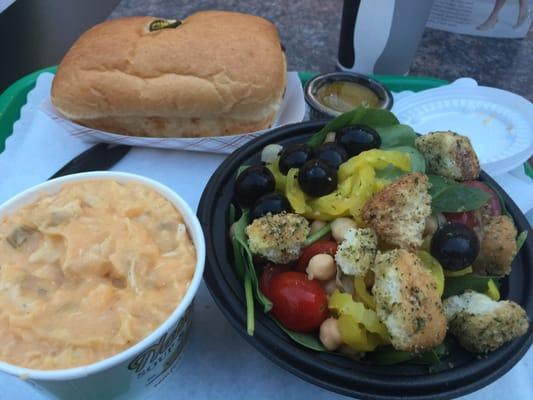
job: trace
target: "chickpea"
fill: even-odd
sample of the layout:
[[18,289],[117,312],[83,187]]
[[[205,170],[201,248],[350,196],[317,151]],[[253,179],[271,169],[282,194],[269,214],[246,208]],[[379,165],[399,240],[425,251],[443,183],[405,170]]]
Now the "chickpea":
[[330,317],[323,321],[320,327],[319,334],[320,340],[326,349],[330,351],[333,351],[343,344],[339,328],[337,319]]
[[338,242],[342,242],[346,233],[349,229],[357,227],[355,221],[349,218],[338,218],[331,222],[331,229],[333,238]]
[[334,258],[328,254],[317,254],[311,258],[307,267],[306,272],[310,280],[311,279],[315,279],[325,281],[329,280],[335,277],[337,271]]
[[332,131],[333,132],[328,132],[324,140],[324,143],[335,142],[336,137],[336,133]]

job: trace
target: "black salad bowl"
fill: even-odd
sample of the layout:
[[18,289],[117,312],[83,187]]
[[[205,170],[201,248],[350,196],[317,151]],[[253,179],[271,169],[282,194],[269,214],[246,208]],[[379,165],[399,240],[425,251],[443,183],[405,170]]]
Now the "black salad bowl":
[[[230,155],[220,166],[209,181],[200,201],[198,215],[205,233],[207,256],[204,278],[211,294],[222,312],[236,330],[266,357],[297,376],[314,384],[345,395],[366,399],[396,399],[401,398],[424,399],[443,399],[452,398],[472,392],[485,386],[499,378],[515,365],[527,351],[533,340],[533,323],[525,335],[482,357],[467,352],[454,345],[449,355],[431,373],[427,366],[405,364],[388,366],[376,365],[363,361],[355,361],[336,354],[315,352],[302,347],[293,341],[257,306],[255,310],[255,335],[250,337],[246,331],[246,312],[244,290],[233,268],[233,260],[229,235],[229,219],[228,210],[233,197],[235,176],[241,165],[260,164],[260,152],[264,146],[271,143],[286,144],[305,141],[324,126],[324,121],[294,124],[276,129],[250,142]],[[524,307],[531,321],[533,314],[533,237],[529,224],[515,204],[489,176],[482,172],[480,180],[487,182],[500,191],[506,207],[511,214],[519,231],[528,230],[530,234],[514,261],[511,275],[503,281],[501,289],[502,298],[512,300]]]

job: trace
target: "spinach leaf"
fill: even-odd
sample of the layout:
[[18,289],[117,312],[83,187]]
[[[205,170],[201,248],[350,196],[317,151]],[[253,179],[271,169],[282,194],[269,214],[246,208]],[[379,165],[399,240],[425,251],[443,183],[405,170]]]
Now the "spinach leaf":
[[244,279],[246,267],[245,266],[245,262],[242,256],[240,245],[240,243],[236,240],[235,236],[231,238],[232,247],[234,258],[234,265],[236,272],[238,276],[241,281]]
[[253,336],[255,327],[255,312],[253,295],[252,290],[252,284],[251,275],[247,268],[245,272],[244,283],[245,298],[246,302],[247,318],[247,331],[248,335]]
[[282,330],[293,340],[299,344],[303,346],[312,350],[319,351],[327,351],[320,341],[316,334],[304,333],[295,332],[286,328],[278,321],[272,317],[274,321],[280,328]]
[[382,142],[381,144],[381,148],[388,149],[392,147],[405,146],[414,147],[414,143],[417,136],[413,129],[409,125],[397,124],[396,125],[378,126],[374,127],[379,134]]
[[[231,241],[234,258],[234,265],[237,275],[241,281],[244,279],[245,271],[245,267],[239,243],[233,234],[231,237]],[[230,204],[229,215],[230,227],[235,223],[235,208],[233,204]]]
[[477,209],[487,202],[490,196],[485,192],[477,188],[468,186],[449,180],[437,175],[428,175],[430,186],[429,192],[432,198],[432,213],[447,212],[460,212],[473,210]]
[[376,177],[378,178],[387,180],[391,182],[395,180],[408,173],[409,172],[402,171],[402,170],[391,165],[389,165],[383,169],[379,170],[376,170]]
[[489,188],[493,190],[493,191],[496,195],[497,196],[500,203],[501,210],[503,214],[511,218],[512,218],[511,214],[509,212],[506,208],[504,200],[501,194],[493,185],[488,183],[489,182],[484,182]]
[[459,295],[463,294],[467,290],[473,290],[480,293],[485,293],[488,289],[488,282],[492,279],[496,285],[499,285],[499,277],[493,276],[467,275],[456,277],[446,277],[443,298],[447,298],[455,295]]
[[441,358],[448,354],[447,344],[443,342],[435,348],[422,353],[418,353],[395,350],[392,346],[380,347],[373,351],[366,354],[364,359],[373,363],[380,365],[392,365],[405,362],[414,364],[431,365],[438,364],[441,360]]
[[311,147],[316,148],[322,144],[327,134],[332,131],[337,131],[345,126],[353,124],[361,124],[369,126],[379,131],[377,128],[380,127],[398,125],[399,122],[392,112],[383,109],[375,108],[359,107],[340,115],[326,124],[320,131],[316,133],[309,139],[308,143]]
[[518,253],[523,245],[526,241],[528,233],[528,231],[526,230],[524,230],[517,236],[516,241],[516,245],[517,249],[516,253]]
[[398,151],[406,154],[410,157],[411,163],[411,172],[418,172],[425,173],[426,169],[426,164],[424,156],[415,148],[410,146],[399,146],[397,147],[393,147],[387,148],[387,150]]
[[258,279],[253,262],[253,258],[247,243],[245,229],[248,223],[249,210],[245,209],[241,217],[234,225],[233,232],[233,236],[238,243],[241,251],[240,251],[243,262],[245,268],[245,272],[248,271],[253,289],[260,305],[262,305],[264,312],[268,312],[272,307],[272,303],[263,294],[260,290]]

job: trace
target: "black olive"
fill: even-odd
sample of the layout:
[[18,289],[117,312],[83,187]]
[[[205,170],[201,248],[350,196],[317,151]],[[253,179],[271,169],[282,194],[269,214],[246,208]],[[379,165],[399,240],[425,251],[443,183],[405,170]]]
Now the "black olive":
[[431,240],[431,253],[441,264],[443,268],[450,270],[459,270],[471,265],[478,256],[480,247],[479,240],[475,232],[464,224],[456,222],[445,224],[436,231]]
[[241,205],[248,206],[252,205],[257,199],[263,195],[273,192],[275,188],[275,178],[269,169],[264,166],[258,165],[256,166],[251,166],[247,168],[239,174],[236,180],[234,189],[236,198]]
[[283,149],[280,155],[279,164],[279,169],[282,174],[286,175],[291,168],[299,168],[303,166],[306,162],[312,158],[313,152],[312,148],[306,144],[294,144],[288,146]]
[[337,187],[337,172],[326,163],[324,161],[317,159],[313,159],[304,164],[300,169],[298,173],[298,182],[302,191],[307,194],[314,197],[318,197],[326,195],[334,191]]
[[348,159],[348,154],[344,147],[335,143],[325,143],[318,148],[315,153],[315,157],[323,161],[333,168],[336,169],[344,162]]
[[381,143],[381,139],[378,133],[373,129],[364,125],[357,124],[353,125],[349,125],[342,128],[336,135],[336,142],[344,147],[347,151],[350,157],[360,154],[361,152],[380,147]]
[[251,211],[250,216],[250,220],[255,220],[253,219],[259,218],[269,213],[274,214],[278,214],[284,211],[287,212],[293,212],[289,202],[285,196],[279,193],[275,192],[260,197],[255,203]]

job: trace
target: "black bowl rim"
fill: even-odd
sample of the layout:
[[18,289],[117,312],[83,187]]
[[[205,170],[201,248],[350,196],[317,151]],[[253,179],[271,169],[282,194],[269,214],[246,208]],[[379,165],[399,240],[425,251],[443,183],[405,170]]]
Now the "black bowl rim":
[[[318,131],[328,121],[314,121],[288,125],[271,131],[255,139],[233,153],[223,162],[211,177],[202,195],[198,209],[198,216],[204,228],[207,256],[204,280],[217,305],[233,327],[250,343],[268,358],[297,376],[316,385],[345,395],[376,399],[397,399],[411,392],[411,398],[422,399],[437,399],[454,397],[472,392],[487,385],[503,375],[518,362],[527,351],[533,341],[533,327],[532,323],[526,334],[476,362],[474,365],[468,365],[431,375],[429,374],[412,381],[408,379],[369,379],[365,377],[359,382],[350,382],[354,386],[348,387],[344,384],[348,378],[355,378],[352,371],[332,371],[322,370],[317,374],[316,358],[318,353],[303,348],[296,344],[287,348],[279,347],[279,342],[264,325],[268,317],[256,306],[256,328],[254,337],[248,335],[246,331],[246,316],[243,298],[225,295],[232,290],[224,279],[231,278],[224,275],[220,266],[224,260],[218,260],[215,244],[218,238],[211,236],[211,215],[218,211],[214,205],[218,200],[218,193],[224,186],[225,181],[221,181],[225,176],[232,177],[242,162],[260,151],[265,145],[288,137]],[[502,188],[498,185],[486,174],[482,171],[480,178],[492,185],[502,194],[506,207],[511,214],[519,230],[532,230],[526,219]],[[521,250],[526,254],[526,259],[531,265],[533,258],[533,235],[530,234]],[[520,302],[530,316],[533,312],[533,291],[524,290],[525,299]],[[531,269],[523,269],[530,278],[523,282],[533,282]]]
[[322,85],[330,81],[344,80],[354,82],[362,85],[373,91],[383,103],[380,108],[391,110],[394,102],[393,96],[389,89],[383,84],[369,76],[352,72],[331,72],[318,75],[310,79],[305,83],[304,90],[304,97],[307,103],[312,110],[325,118],[330,118],[338,116],[342,113],[332,109],[324,105],[317,100],[314,92],[319,89]]

